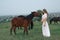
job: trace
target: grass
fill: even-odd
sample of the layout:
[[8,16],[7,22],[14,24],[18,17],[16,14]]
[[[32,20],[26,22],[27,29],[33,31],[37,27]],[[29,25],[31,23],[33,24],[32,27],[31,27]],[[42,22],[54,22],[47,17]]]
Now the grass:
[[60,40],[60,24],[49,24],[50,29],[51,33],[51,37],[50,38],[46,38],[42,36],[41,27],[41,23],[39,22],[34,22],[34,26],[33,30],[29,30],[29,34],[27,35],[23,35],[23,30],[19,29],[18,31],[18,29],[16,30],[17,34],[17,35],[12,34],[14,35],[10,35],[9,31],[10,33],[10,26],[11,26],[10,22],[5,22],[7,23],[1,23],[0,26],[0,40]]

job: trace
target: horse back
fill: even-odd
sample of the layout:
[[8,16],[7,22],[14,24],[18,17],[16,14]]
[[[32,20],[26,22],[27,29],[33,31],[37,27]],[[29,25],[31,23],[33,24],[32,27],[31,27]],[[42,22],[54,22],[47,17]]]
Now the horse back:
[[24,20],[23,16],[22,18],[20,18],[16,17],[12,19],[11,22],[13,26],[19,26],[23,24]]

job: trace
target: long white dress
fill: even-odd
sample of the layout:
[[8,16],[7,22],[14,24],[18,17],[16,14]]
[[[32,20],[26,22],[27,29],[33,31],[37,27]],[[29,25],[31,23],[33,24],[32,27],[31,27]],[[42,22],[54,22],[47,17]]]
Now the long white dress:
[[50,37],[50,32],[48,23],[46,17],[47,19],[47,15],[46,12],[43,16],[42,14],[42,20],[45,19],[46,19],[45,22],[46,20],[45,25],[44,27],[44,21],[42,24],[42,33],[44,37]]

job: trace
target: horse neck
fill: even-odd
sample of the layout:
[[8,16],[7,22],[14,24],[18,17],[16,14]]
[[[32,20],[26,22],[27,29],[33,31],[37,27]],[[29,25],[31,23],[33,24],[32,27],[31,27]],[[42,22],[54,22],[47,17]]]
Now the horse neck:
[[34,14],[29,14],[31,15],[26,16],[26,18],[32,20],[34,16],[32,15]]

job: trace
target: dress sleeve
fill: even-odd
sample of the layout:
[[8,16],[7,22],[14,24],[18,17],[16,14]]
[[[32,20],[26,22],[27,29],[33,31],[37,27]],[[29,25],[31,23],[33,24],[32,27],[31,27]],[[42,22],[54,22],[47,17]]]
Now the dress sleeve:
[[45,22],[47,18],[47,14],[44,14],[42,17],[42,18],[41,22]]

